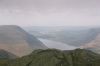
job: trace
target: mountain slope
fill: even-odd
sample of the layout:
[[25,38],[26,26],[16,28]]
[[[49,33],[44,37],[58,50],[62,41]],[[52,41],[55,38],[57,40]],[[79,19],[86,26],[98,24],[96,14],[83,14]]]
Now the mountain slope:
[[18,58],[17,56],[11,53],[4,50],[0,49],[0,66],[4,66],[8,64],[8,61],[13,59]]
[[25,55],[29,53],[34,49],[43,49],[47,47],[35,37],[29,34],[21,28],[19,26],[13,25],[3,25],[5,26],[0,26],[0,49],[3,49],[7,51],[15,54],[16,55],[21,56]]
[[45,50],[36,50],[29,55],[23,57],[12,61],[6,66],[100,66],[100,55],[87,50],[81,49],[72,50],[68,51],[62,51],[54,49],[49,49]]
[[17,56],[11,53],[4,50],[0,49],[0,59],[13,59],[17,58]]
[[90,41],[92,42],[87,43],[81,47],[84,48],[89,49],[96,52],[100,53],[100,33],[93,39],[95,40]]

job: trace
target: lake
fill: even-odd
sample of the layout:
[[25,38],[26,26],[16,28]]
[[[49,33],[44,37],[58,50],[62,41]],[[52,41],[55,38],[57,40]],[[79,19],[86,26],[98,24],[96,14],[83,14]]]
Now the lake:
[[62,50],[72,50],[78,48],[78,47],[73,46],[63,43],[51,40],[39,38],[40,41],[44,43],[42,44],[44,44],[49,48],[54,48]]

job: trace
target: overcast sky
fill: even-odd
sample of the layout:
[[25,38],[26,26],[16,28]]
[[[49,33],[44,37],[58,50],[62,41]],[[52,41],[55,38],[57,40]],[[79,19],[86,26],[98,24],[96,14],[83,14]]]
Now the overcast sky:
[[29,26],[31,25],[36,26],[91,26],[95,25],[100,26],[100,0],[0,0],[0,25],[7,25],[12,24],[12,25]]

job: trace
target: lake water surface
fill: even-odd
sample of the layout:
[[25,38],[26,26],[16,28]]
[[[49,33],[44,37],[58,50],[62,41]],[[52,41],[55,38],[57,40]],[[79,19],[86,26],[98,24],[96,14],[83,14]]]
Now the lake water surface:
[[45,44],[48,48],[54,48],[64,50],[72,50],[78,48],[78,47],[73,46],[59,42],[51,40],[50,40],[39,38],[39,40]]

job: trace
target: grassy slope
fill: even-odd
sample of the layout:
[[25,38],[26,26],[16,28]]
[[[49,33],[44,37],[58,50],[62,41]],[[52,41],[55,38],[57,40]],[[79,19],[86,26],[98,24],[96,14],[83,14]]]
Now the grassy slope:
[[27,56],[25,56],[21,58],[14,60],[13,60],[6,66],[100,66],[100,60],[99,62],[100,58],[100,55],[87,50],[78,49],[74,50],[66,51],[62,51],[54,49],[49,49],[45,50],[36,50],[29,55]]

